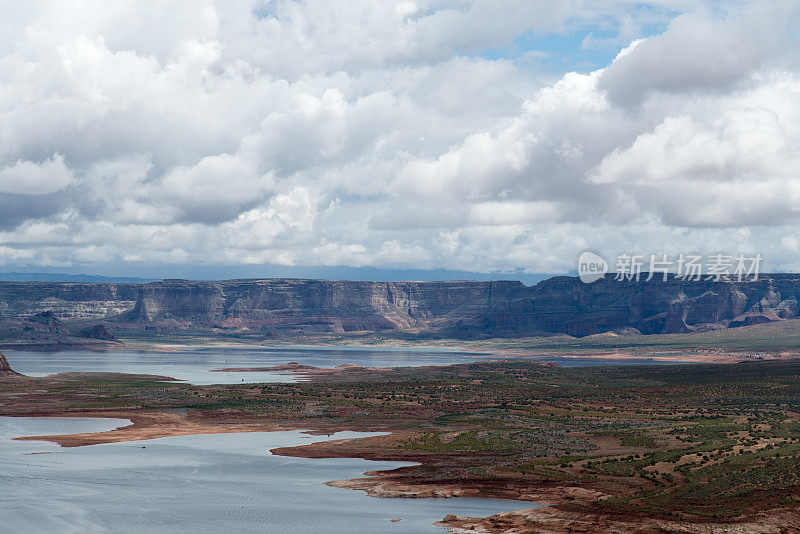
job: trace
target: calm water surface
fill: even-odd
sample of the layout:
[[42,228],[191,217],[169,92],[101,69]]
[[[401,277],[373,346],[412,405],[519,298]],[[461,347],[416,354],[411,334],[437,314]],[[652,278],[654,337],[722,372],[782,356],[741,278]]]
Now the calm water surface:
[[[170,437],[144,441],[65,448],[44,442],[12,441],[9,437],[108,430],[128,423],[124,420],[0,417],[0,532],[176,532],[359,533],[445,533],[432,523],[450,513],[483,517],[502,511],[536,507],[535,503],[473,498],[435,499],[385,499],[369,497],[362,492],[325,486],[324,481],[359,477],[364,471],[393,468],[411,464],[396,462],[376,462],[354,459],[304,459],[270,455],[268,449],[325,440],[295,432],[246,433]],[[342,432],[326,439],[361,437],[374,434]]]
[[[493,355],[442,349],[414,349],[343,347],[279,347],[215,348],[186,349],[178,352],[118,351],[101,352],[80,350],[48,352],[22,351],[4,351],[13,369],[29,376],[41,376],[63,372],[84,372],[88,371],[136,373],[163,375],[198,384],[247,382],[290,382],[297,379],[293,374],[275,372],[253,372],[235,373],[209,372],[214,369],[237,367],[267,367],[293,362],[320,367],[334,367],[344,364],[356,364],[369,367],[388,367],[459,364],[496,359]],[[556,362],[565,367],[613,365],[631,365],[666,364],[650,359],[613,360],[550,357],[538,357],[532,359]]]

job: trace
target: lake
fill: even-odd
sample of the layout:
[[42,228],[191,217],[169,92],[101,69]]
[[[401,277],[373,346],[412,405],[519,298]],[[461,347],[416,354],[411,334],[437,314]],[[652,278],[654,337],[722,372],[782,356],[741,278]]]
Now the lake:
[[529,502],[471,498],[435,499],[373,498],[360,491],[325,486],[325,481],[360,477],[364,471],[393,468],[411,464],[398,462],[378,462],[355,459],[305,459],[270,455],[269,449],[326,440],[376,435],[364,433],[342,432],[329,437],[309,436],[297,431],[183,436],[64,449],[46,442],[12,441],[10,437],[109,430],[129,423],[124,420],[64,418],[0,418],[0,513],[3,532],[153,532],[166,533],[207,532],[314,533],[445,533],[443,529],[432,524],[448,514],[485,516],[504,511],[537,507]]
[[[14,370],[30,376],[41,376],[64,372],[114,372],[150,374],[167,376],[197,384],[248,382],[291,382],[297,379],[295,375],[278,372],[211,372],[212,369],[266,367],[293,362],[320,367],[334,367],[344,364],[355,364],[367,367],[382,367],[462,364],[508,357],[481,353],[435,348],[311,347],[225,347],[189,348],[174,352],[134,351],[129,350],[111,351],[4,351]],[[614,365],[663,365],[689,362],[662,362],[650,359],[597,359],[558,357],[536,357],[528,359],[554,362],[566,367]]]

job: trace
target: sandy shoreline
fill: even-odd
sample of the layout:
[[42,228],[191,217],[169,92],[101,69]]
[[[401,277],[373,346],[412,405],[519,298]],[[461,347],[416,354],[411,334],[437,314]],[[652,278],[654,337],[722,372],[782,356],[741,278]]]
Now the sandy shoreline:
[[220,422],[204,422],[192,421],[179,414],[160,412],[69,412],[63,413],[54,411],[40,414],[27,414],[23,417],[37,417],[127,419],[131,424],[111,430],[99,432],[55,435],[24,436],[13,438],[20,441],[45,441],[55,443],[63,447],[75,447],[120,442],[146,440],[158,438],[186,435],[295,430],[300,429],[276,423]]

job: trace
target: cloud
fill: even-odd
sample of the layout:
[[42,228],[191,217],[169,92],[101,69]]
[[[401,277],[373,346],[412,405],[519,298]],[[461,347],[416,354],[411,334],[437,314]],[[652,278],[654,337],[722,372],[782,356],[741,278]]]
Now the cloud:
[[800,10],[794,1],[773,1],[746,4],[721,18],[706,10],[681,15],[672,20],[664,34],[637,42],[637,46],[625,51],[603,74],[599,83],[600,88],[606,90],[610,100],[619,105],[638,105],[646,98],[657,93],[719,93],[750,81],[753,75],[764,68],[792,65],[797,59],[794,32],[800,19]]
[[178,209],[175,221],[201,222],[210,224],[227,221],[264,200],[272,186],[273,180],[271,174],[257,175],[250,164],[235,156],[228,154],[203,157],[195,166],[182,166],[171,169],[163,178],[147,186],[147,196],[151,204],[165,203]]
[[19,160],[0,168],[0,228],[11,228],[27,220],[51,216],[66,208],[69,204],[64,190],[75,184],[75,177],[60,154],[55,154],[50,158],[40,162]]
[[620,187],[628,198],[644,211],[661,215],[668,224],[683,226],[707,226],[770,225],[795,222],[800,214],[797,205],[800,193],[800,164],[798,139],[790,137],[779,117],[774,111],[755,108],[734,108],[721,116],[693,118],[689,116],[668,117],[652,131],[641,135],[627,148],[613,151],[603,159],[592,179],[596,183],[611,187]]
[[47,195],[62,190],[71,184],[74,179],[73,174],[64,162],[63,156],[56,154],[49,159],[39,163],[28,161],[19,160],[0,169],[0,194],[33,195]]
[[[795,49],[800,8],[787,0],[722,4],[700,0],[631,2],[627,1],[427,0],[387,2],[325,0],[165,3],[160,1],[84,2],[73,5],[45,0],[19,4],[0,1],[0,27],[0,245],[0,262],[24,261],[37,265],[136,262],[379,266],[534,272],[568,270],[584,247],[611,254],[642,247],[641,253],[758,248],[775,265],[792,265],[800,192],[800,59]],[[577,65],[556,76],[525,60],[538,50],[519,50],[531,36],[538,42],[558,34],[558,42],[619,47],[617,58],[588,73]],[[642,32],[662,26],[654,36]]]

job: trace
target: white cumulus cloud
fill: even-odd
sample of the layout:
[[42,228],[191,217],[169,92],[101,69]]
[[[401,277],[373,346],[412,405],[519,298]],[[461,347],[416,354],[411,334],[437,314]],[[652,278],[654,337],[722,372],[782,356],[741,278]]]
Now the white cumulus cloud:
[[[593,0],[427,0],[380,2],[364,0],[286,0],[65,2],[0,0],[0,253],[0,264],[167,263],[338,265],[544,272],[571,270],[576,256],[585,247],[611,254],[622,252],[760,251],[775,269],[795,265],[800,198],[800,60],[796,50],[800,10],[791,0],[753,2]],[[577,52],[613,48],[618,55],[603,65],[564,64],[559,73],[545,62],[560,60],[547,42],[572,39]]]

